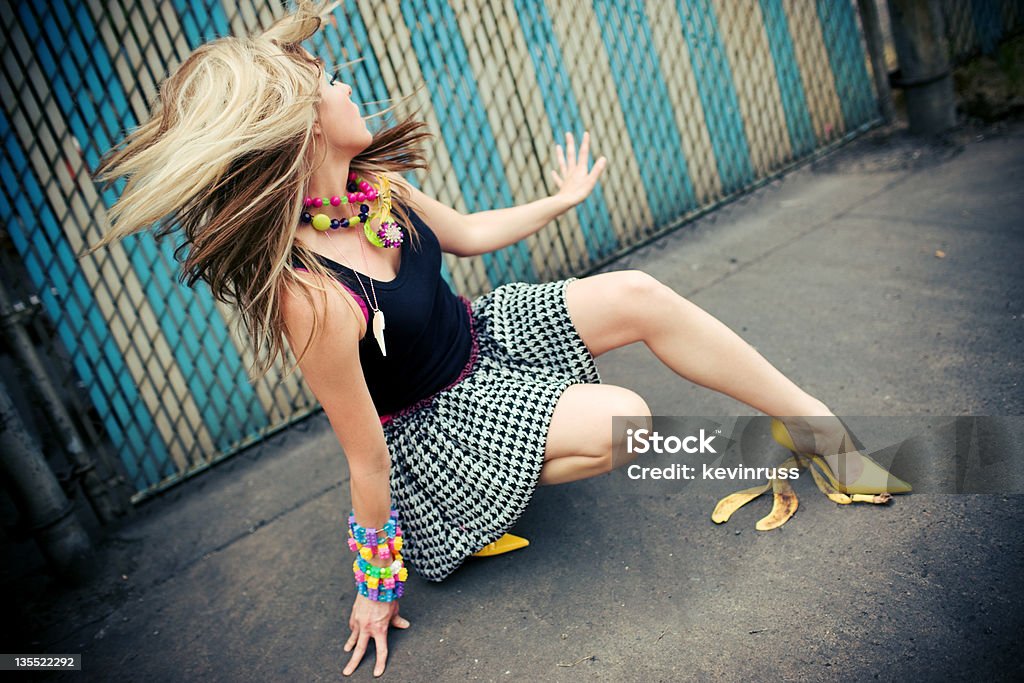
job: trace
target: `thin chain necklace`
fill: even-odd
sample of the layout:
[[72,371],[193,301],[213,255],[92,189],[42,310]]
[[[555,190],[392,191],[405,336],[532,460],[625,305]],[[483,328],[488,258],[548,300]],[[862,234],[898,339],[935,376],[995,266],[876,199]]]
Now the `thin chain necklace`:
[[[378,304],[372,277],[367,276],[370,283],[370,289],[373,295],[371,305],[370,298],[357,271],[349,265],[343,255],[338,251],[339,256],[345,261],[345,265],[353,272],[363,292],[365,299],[373,312],[372,321],[372,331],[374,336],[381,351],[382,356],[386,356],[384,337],[385,321],[384,315]],[[363,240],[359,239],[361,253],[363,258],[365,270],[369,270],[365,255],[365,249],[363,245]],[[327,233],[328,240],[333,241],[329,233]]]

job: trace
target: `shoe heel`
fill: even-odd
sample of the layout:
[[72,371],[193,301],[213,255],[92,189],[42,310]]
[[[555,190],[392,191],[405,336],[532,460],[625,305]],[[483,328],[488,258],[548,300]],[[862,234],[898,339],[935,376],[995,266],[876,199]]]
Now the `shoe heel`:
[[485,546],[480,550],[472,554],[471,557],[489,557],[499,555],[525,547],[529,545],[529,541],[525,538],[506,533],[496,541]]

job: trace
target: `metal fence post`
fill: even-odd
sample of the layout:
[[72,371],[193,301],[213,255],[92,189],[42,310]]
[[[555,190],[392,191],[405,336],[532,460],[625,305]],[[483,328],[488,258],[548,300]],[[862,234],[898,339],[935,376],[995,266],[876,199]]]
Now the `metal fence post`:
[[878,10],[875,0],[857,0],[858,9],[860,14],[866,43],[871,62],[874,81],[878,99],[880,113],[887,124],[895,120],[896,116],[889,79],[889,74],[885,56],[885,43]]

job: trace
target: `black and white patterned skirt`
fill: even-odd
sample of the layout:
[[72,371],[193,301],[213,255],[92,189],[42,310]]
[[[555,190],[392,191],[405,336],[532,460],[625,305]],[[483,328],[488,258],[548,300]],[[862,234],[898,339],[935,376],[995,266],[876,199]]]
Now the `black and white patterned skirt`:
[[443,581],[470,555],[504,535],[522,515],[538,484],[549,426],[555,405],[566,388],[573,384],[602,382],[595,363],[569,316],[564,296],[567,284],[577,278],[539,284],[507,283],[471,302],[462,297],[473,323],[474,352],[461,376],[454,384],[415,405],[393,415],[383,426],[392,461],[390,484],[393,505],[398,511],[405,538],[404,556],[419,575],[430,581]]

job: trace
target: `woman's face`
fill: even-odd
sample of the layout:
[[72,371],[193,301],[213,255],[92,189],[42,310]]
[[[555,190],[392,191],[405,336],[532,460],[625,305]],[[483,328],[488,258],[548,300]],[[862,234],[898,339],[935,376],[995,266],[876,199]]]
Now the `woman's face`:
[[351,100],[352,88],[334,75],[326,68],[321,83],[321,98],[318,108],[318,119],[313,132],[321,134],[329,149],[351,158],[364,150],[372,141],[373,137],[360,113],[358,106]]

